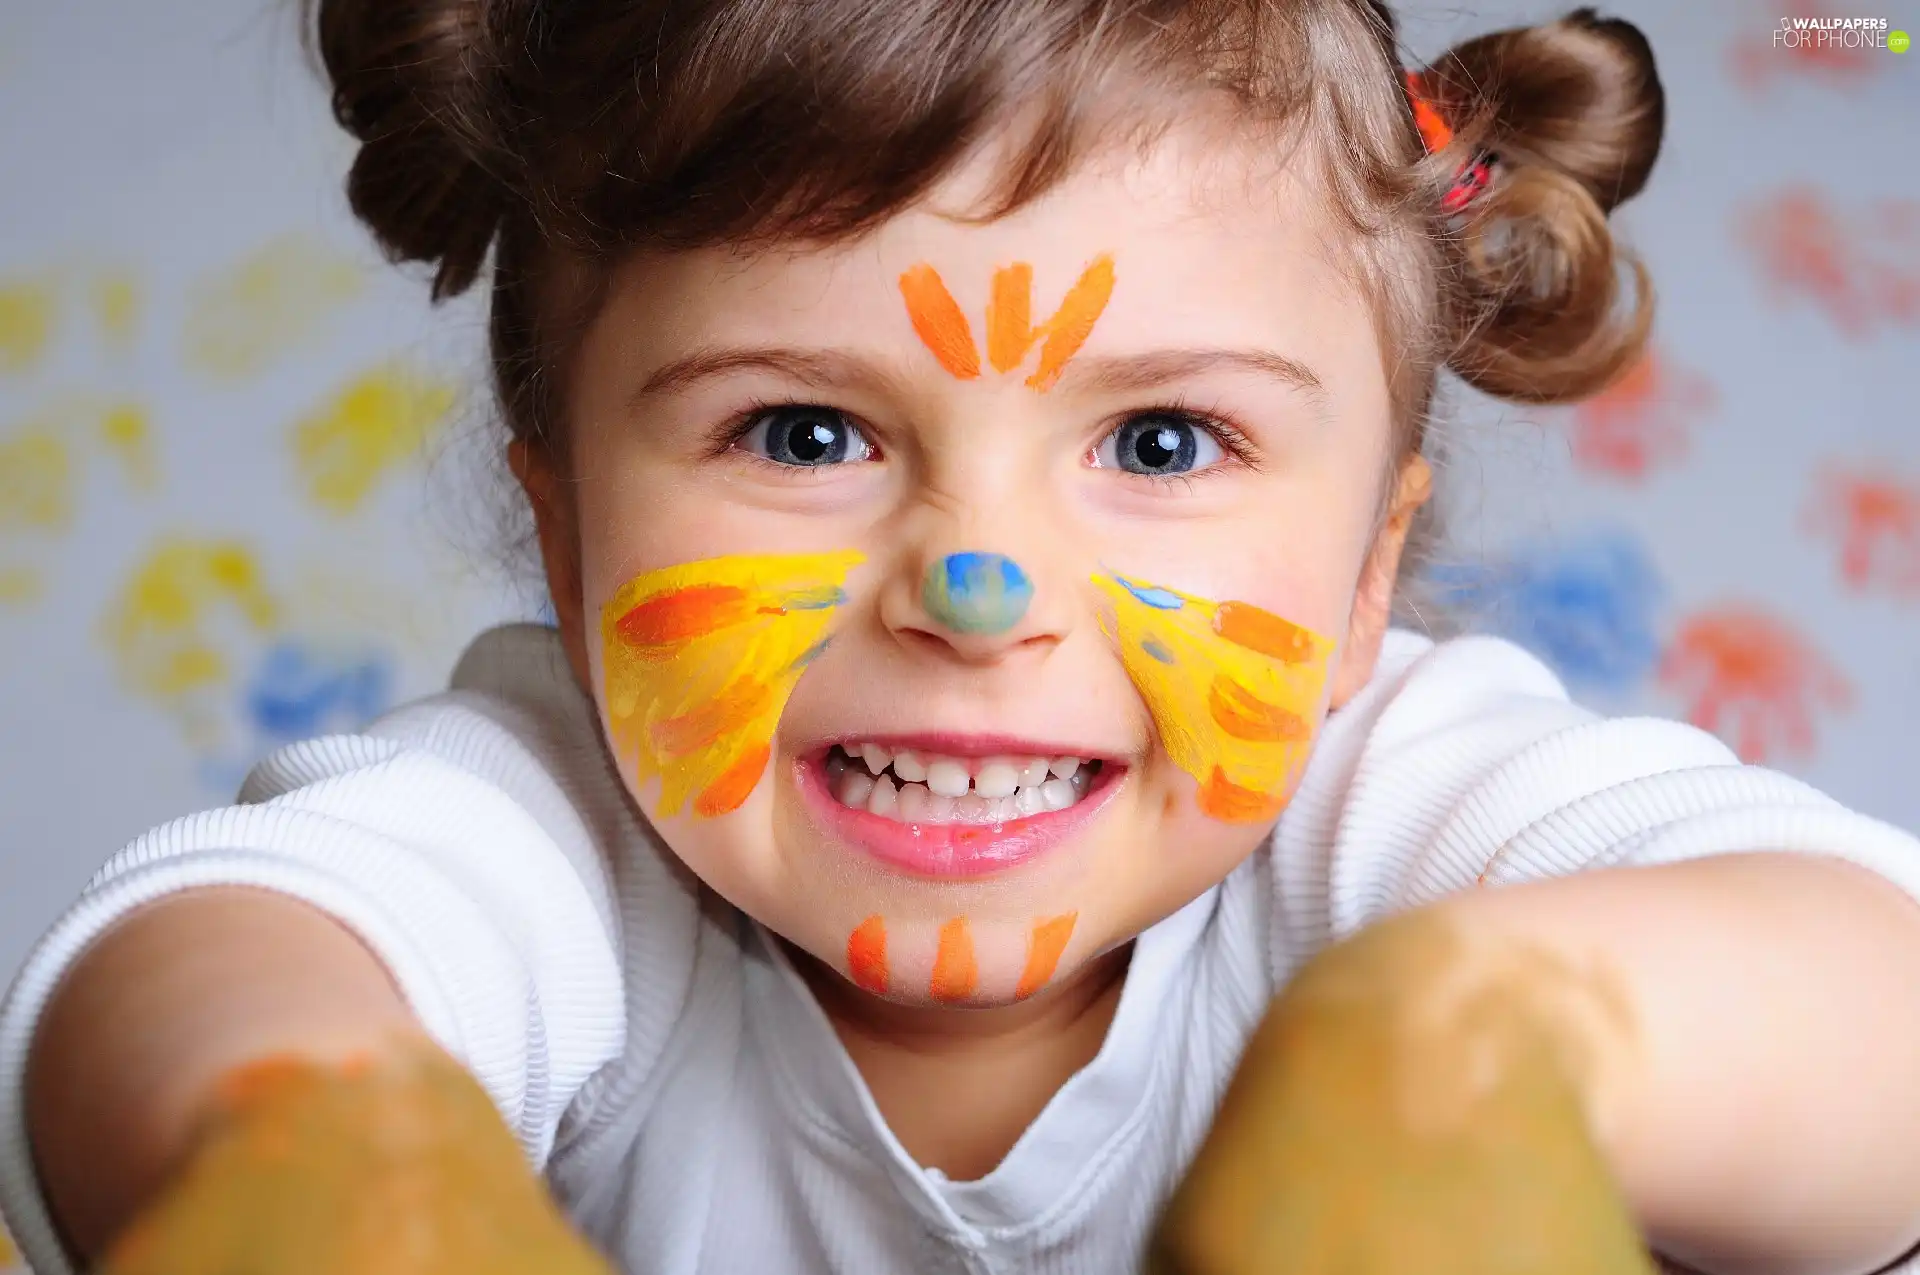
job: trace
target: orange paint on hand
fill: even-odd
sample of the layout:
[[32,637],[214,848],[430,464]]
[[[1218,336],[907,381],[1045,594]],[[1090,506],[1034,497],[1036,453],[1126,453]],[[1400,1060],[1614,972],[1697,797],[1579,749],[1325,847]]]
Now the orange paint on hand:
[[966,917],[958,917],[941,926],[930,988],[931,998],[945,1002],[964,1001],[973,994],[978,982],[978,970],[969,925]]
[[677,647],[743,621],[755,611],[748,591],[729,585],[695,585],[650,599],[625,613],[614,626],[619,635],[636,653],[664,656],[672,654]]
[[852,933],[848,941],[847,958],[850,974],[856,985],[875,994],[886,994],[889,984],[889,968],[887,952],[887,935],[884,919],[877,914],[867,918]]
[[921,263],[900,275],[899,284],[915,332],[945,369],[959,379],[974,379],[980,375],[980,361],[968,320],[936,270],[930,265]]
[[1227,734],[1242,740],[1265,743],[1305,743],[1312,734],[1305,720],[1297,713],[1259,699],[1230,677],[1222,675],[1214,678],[1209,690],[1209,708],[1212,719]]
[[1025,999],[1043,987],[1052,977],[1075,928],[1078,913],[1070,913],[1035,924],[1031,935],[1029,955],[1015,992],[1016,999]]
[[701,816],[712,817],[732,812],[742,805],[755,787],[770,758],[770,745],[766,742],[757,742],[750,745],[736,761],[694,798],[694,811]]

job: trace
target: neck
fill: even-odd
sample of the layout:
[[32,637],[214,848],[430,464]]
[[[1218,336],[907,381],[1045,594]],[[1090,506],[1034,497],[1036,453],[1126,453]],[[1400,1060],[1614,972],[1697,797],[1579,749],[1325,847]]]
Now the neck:
[[1116,1010],[1131,953],[1130,944],[1100,957],[1032,999],[1006,1006],[963,1010],[899,1005],[868,995],[804,953],[789,949],[896,1137],[917,1162],[956,1180],[977,1180],[999,1163],[1060,1087],[1098,1053]]

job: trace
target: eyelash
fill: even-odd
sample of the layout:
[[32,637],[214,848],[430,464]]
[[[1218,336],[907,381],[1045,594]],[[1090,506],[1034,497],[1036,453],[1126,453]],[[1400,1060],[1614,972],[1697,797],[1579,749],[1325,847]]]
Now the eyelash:
[[[1194,473],[1171,475],[1134,474],[1119,470],[1127,477],[1144,480],[1168,489],[1176,485],[1189,490],[1193,481],[1213,476],[1228,464],[1258,469],[1258,452],[1246,433],[1217,413],[1196,410],[1183,398],[1177,397],[1164,403],[1130,410],[1100,436],[1085,455],[1091,456],[1105,438],[1129,419],[1145,416],[1164,416],[1211,434],[1222,449],[1225,463]],[[825,405],[800,403],[796,401],[754,398],[710,433],[711,454],[715,457],[737,451],[737,445],[767,412],[783,408]],[[807,472],[795,466],[781,465],[750,452],[741,451],[737,454],[784,473]]]

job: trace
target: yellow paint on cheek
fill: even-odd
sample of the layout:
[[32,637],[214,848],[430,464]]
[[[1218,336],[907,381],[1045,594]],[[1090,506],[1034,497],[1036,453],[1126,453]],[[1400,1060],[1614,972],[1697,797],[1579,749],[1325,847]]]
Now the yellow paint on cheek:
[[340,515],[355,511],[387,472],[417,454],[455,405],[458,394],[450,382],[387,363],[348,382],[314,413],[295,426],[292,443],[295,459],[310,498],[323,509]]
[[845,596],[844,583],[863,555],[851,551],[825,554],[729,556],[641,574],[620,588],[602,610],[605,700],[615,750],[636,766],[636,783],[661,781],[657,814],[671,817],[691,803],[696,814],[710,817],[734,811],[748,798],[766,767],[778,718],[806,666],[823,649]]
[[1104,573],[1094,580],[1114,604],[1109,633],[1118,644],[1125,669],[1149,708],[1170,759],[1200,784],[1199,803],[1204,813],[1227,822],[1262,822],[1281,812],[1310,750],[1325,693],[1334,642],[1244,601],[1217,602]]

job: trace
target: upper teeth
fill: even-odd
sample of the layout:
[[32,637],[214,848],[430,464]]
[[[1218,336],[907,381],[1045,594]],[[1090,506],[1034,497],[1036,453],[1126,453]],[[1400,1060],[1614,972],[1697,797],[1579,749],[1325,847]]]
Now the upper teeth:
[[1079,757],[998,756],[979,758],[957,758],[905,749],[894,749],[868,742],[843,746],[844,753],[863,761],[868,772],[877,777],[890,768],[899,780],[925,783],[934,794],[956,798],[972,793],[987,798],[1011,797],[1022,787],[1040,787],[1051,776],[1071,781],[1085,764]]
[[850,743],[830,750],[825,765],[834,796],[846,806],[904,823],[965,823],[996,824],[1068,808],[1089,791],[1100,763],[1073,757],[1003,756],[968,759],[894,749],[871,743]]

